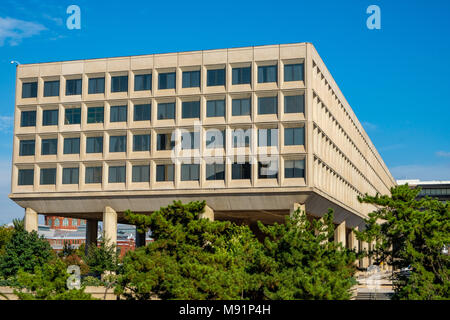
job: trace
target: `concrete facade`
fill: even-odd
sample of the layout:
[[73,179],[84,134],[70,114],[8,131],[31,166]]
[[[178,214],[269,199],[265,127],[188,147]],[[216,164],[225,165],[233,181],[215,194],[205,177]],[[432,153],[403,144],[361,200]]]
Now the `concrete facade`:
[[[115,221],[123,222],[123,212],[128,209],[142,213],[149,213],[176,200],[184,201],[206,200],[213,219],[253,222],[257,220],[267,223],[280,222],[300,203],[308,214],[319,219],[330,208],[334,208],[335,224],[343,226],[339,234],[339,241],[346,241],[345,228],[364,227],[363,220],[375,207],[357,202],[357,195],[381,193],[388,194],[395,181],[312,44],[308,43],[291,44],[172,53],[125,57],[21,65],[17,66],[15,117],[11,199],[24,208],[29,208],[40,214],[54,214],[76,218],[108,221],[108,229],[112,236]],[[199,164],[199,178],[195,181],[184,181],[181,176],[181,165],[192,160],[192,153],[187,156],[178,150],[157,150],[157,134],[172,133],[175,129],[198,130],[200,137],[195,157]],[[251,179],[232,179],[232,165],[240,154],[250,163]],[[225,131],[225,145],[212,151],[206,147],[207,132],[210,128]],[[279,173],[273,178],[260,179],[258,163],[269,154]],[[262,129],[278,129],[275,146],[263,147],[258,144],[258,131]],[[285,175],[285,164],[292,160],[304,160],[304,175],[289,179]],[[219,180],[207,180],[206,165],[212,161],[225,164],[224,178]],[[286,128],[303,128],[304,138],[302,145],[286,145],[285,139]],[[157,181],[155,172],[158,164],[174,164],[174,181]],[[218,117],[207,117],[207,101],[216,99],[225,100],[225,114]],[[251,98],[250,115],[232,115],[233,99]],[[233,84],[233,68],[251,67],[251,81],[244,84]],[[244,147],[233,147],[233,130],[250,129],[250,143]],[[276,97],[276,112],[272,114],[260,114],[258,101],[266,97]],[[305,102],[302,112],[285,112],[286,97],[299,96]],[[151,120],[134,121],[134,105],[151,104]],[[183,102],[199,101],[200,110],[198,118],[183,118]],[[208,86],[208,70],[225,69],[225,81],[223,85]],[[265,66],[276,66],[276,82],[259,82],[259,68]],[[175,119],[159,119],[157,106],[169,102],[175,103]],[[133,136],[150,134],[150,148],[146,151],[133,151]],[[108,180],[108,169],[115,166],[124,166],[126,174],[124,182],[114,183]],[[183,87],[183,72],[199,71],[201,84],[197,87]],[[172,72],[176,74],[176,86],[172,89],[159,89],[159,75]],[[126,135],[126,147],[124,152],[110,152],[110,136]],[[87,115],[89,107],[104,107],[104,120],[99,123],[87,123]],[[135,91],[135,75],[151,74],[151,90]],[[86,153],[87,137],[103,137],[102,153]],[[112,107],[119,105],[127,105],[127,116],[124,122],[110,122]],[[148,182],[133,182],[133,167],[138,165],[149,166]],[[124,92],[111,92],[112,79],[117,76],[128,76],[128,90]],[[89,94],[88,89],[90,78],[105,77],[104,93]],[[40,185],[40,171],[47,168],[56,168],[56,180],[54,184]],[[86,168],[97,166],[102,168],[101,182],[86,184]],[[44,97],[44,82],[60,80],[59,96]],[[287,81],[284,73],[288,65],[301,65],[302,77],[293,81]],[[66,81],[81,78],[82,89],[79,95],[66,95]],[[62,177],[64,168],[78,168],[78,183],[64,184]],[[65,138],[79,138],[79,153],[67,155],[64,151]],[[42,144],[45,139],[58,139],[56,154],[46,155],[41,154]],[[21,140],[35,140],[35,151],[33,155],[20,156],[20,144]],[[81,108],[81,122],[67,125],[66,109]],[[23,83],[37,82],[37,97],[22,98]],[[19,170],[33,169],[33,184],[19,186]],[[53,125],[42,125],[45,110],[57,110],[59,120]],[[21,126],[21,115],[27,111],[35,111],[35,126]],[[179,135],[175,138],[177,146],[181,139]]]

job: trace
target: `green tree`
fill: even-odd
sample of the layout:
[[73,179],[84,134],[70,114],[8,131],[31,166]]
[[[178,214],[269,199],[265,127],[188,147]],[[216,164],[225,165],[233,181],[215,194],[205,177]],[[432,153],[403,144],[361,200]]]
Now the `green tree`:
[[88,249],[88,254],[84,258],[85,262],[89,267],[89,271],[96,276],[100,276],[106,271],[114,272],[118,271],[119,255],[116,249],[116,245],[110,244],[109,240],[104,238],[104,242],[103,240],[98,247],[96,244],[91,244]]
[[374,250],[370,253],[378,262],[383,261],[392,266],[394,270],[411,267],[412,271],[409,275],[402,272],[395,272],[393,281],[395,292],[394,299],[407,299],[411,300],[432,299],[449,299],[450,279],[449,267],[450,259],[449,255],[443,253],[444,246],[450,244],[450,204],[429,197],[417,198],[421,188],[411,189],[407,184],[391,188],[391,196],[385,195],[366,196],[358,198],[360,202],[376,205],[379,209],[369,214],[369,218],[366,220],[367,228],[364,232],[357,232],[357,238],[368,242],[377,241]]
[[57,258],[40,266],[36,266],[33,272],[26,272],[20,269],[17,274],[17,283],[14,292],[21,300],[89,300],[93,299],[91,295],[84,292],[84,287],[77,289],[68,289],[67,285],[67,281],[70,275],[67,271],[67,266],[59,259]]
[[0,257],[0,275],[6,278],[8,277],[15,276],[19,269],[21,269],[26,272],[32,272],[36,266],[41,266],[50,260],[54,255],[48,241],[38,235],[36,231],[31,232],[27,232],[24,228],[23,222],[14,221],[14,230],[10,239],[4,248],[5,252]]
[[0,226],[0,256],[4,254],[6,245],[10,240],[13,234],[13,230],[14,231],[13,227],[4,226]]

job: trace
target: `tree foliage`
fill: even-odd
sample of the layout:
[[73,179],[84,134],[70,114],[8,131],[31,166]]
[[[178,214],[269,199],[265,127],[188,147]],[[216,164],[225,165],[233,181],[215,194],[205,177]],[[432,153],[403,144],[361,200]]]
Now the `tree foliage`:
[[115,294],[121,294],[129,298],[146,299],[153,297],[164,299],[344,299],[349,297],[349,291],[353,269],[354,254],[335,245],[326,242],[330,232],[334,232],[331,213],[325,219],[326,223],[316,222],[311,224],[298,214],[292,218],[288,218],[285,225],[259,226],[267,236],[264,243],[260,243],[248,226],[238,226],[228,221],[211,221],[199,218],[204,209],[205,202],[193,202],[183,205],[180,201],[173,204],[154,212],[148,216],[127,212],[126,217],[130,223],[138,225],[139,231],[143,232],[150,228],[156,240],[143,248],[128,252],[123,261],[123,274],[119,276]]
[[4,254],[0,256],[0,275],[6,278],[16,275],[19,269],[21,269],[26,272],[33,272],[36,266],[42,266],[51,259],[54,255],[48,242],[44,238],[39,236],[36,231],[30,232],[25,231],[23,224],[16,221],[12,235],[8,242],[4,248]]
[[395,273],[394,277],[395,299],[448,299],[450,290],[449,255],[443,253],[444,246],[450,244],[450,205],[428,197],[417,199],[421,188],[411,189],[407,184],[391,188],[391,196],[385,195],[365,196],[358,201],[377,205],[379,209],[369,214],[369,219],[365,220],[368,228],[363,232],[356,233],[359,239],[369,242],[376,241],[376,246],[371,253],[378,262],[383,261],[393,266],[394,270],[411,267],[412,271],[410,275],[400,272]]
[[85,261],[89,268],[89,272],[96,276],[100,276],[106,271],[116,272],[118,270],[119,254],[117,253],[116,246],[109,243],[108,239],[103,240],[98,247],[94,242],[88,248],[88,254],[84,258]]

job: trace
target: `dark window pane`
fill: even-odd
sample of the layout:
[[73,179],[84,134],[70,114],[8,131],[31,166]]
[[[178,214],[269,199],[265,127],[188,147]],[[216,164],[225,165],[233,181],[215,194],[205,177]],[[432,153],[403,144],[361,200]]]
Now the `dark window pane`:
[[157,134],[157,150],[169,150],[173,149],[175,145],[175,141],[172,141],[172,138],[170,133],[166,133],[162,134]]
[[299,127],[295,128],[285,128],[284,139],[284,143],[286,146],[293,145],[304,145],[304,127]]
[[43,126],[56,125],[58,125],[58,113],[59,113],[58,109],[54,110],[44,110],[43,113]]
[[172,164],[160,164],[156,166],[156,180],[157,182],[166,181],[174,181],[174,165]]
[[132,167],[132,182],[149,182],[150,178],[150,173],[149,166],[147,165],[136,165]]
[[149,104],[142,104],[138,105],[135,105],[134,108],[134,121],[147,121],[151,120],[151,105]]
[[295,96],[285,96],[284,99],[284,112],[287,113],[303,113],[304,111],[304,95],[299,95]]
[[85,182],[86,184],[95,183],[102,183],[102,167],[88,167],[86,168],[85,177]]
[[29,82],[27,83],[23,83],[22,88],[22,98],[36,98],[37,96],[37,82]]
[[284,70],[284,81],[288,82],[289,81],[298,81],[303,80],[304,76],[304,71],[303,64],[288,64],[290,65],[285,65]]
[[271,161],[267,163],[258,162],[258,178],[261,179],[276,179],[278,176],[278,165],[276,161]]
[[149,151],[150,149],[150,135],[148,134],[144,135],[134,135],[133,138],[133,151]]
[[221,131],[216,129],[210,129],[206,131],[206,148],[223,148],[225,145],[225,131]]
[[242,68],[233,68],[232,71],[232,83],[233,85],[238,84],[250,84],[251,82],[251,67],[244,67]]
[[88,110],[87,119],[87,123],[103,123],[104,121],[104,107],[89,107]]
[[182,118],[199,118],[200,116],[200,102],[198,101],[191,101],[187,102],[183,102],[182,105]]
[[102,153],[103,151],[103,137],[87,137],[86,142],[86,153]]
[[110,147],[110,152],[126,152],[126,136],[110,136],[110,144],[109,149]]
[[272,65],[274,66],[259,66],[258,69],[258,83],[277,82],[277,65]]
[[124,166],[111,166],[113,167],[109,167],[109,183],[118,183],[125,182],[126,180],[126,167]]
[[233,147],[250,147],[251,133],[251,129],[234,129],[232,132],[232,139]]
[[146,74],[142,75],[135,75],[135,85],[134,90],[137,91],[151,90],[152,76],[151,74]]
[[60,82],[61,81],[45,81],[44,84],[44,97],[59,96]]
[[64,141],[64,154],[79,154],[80,152],[80,138],[65,138]]
[[199,164],[182,164],[181,167],[181,181],[198,181],[199,179]]
[[56,184],[56,168],[50,168],[46,169],[41,169],[40,172],[40,184],[43,185],[52,185]]
[[272,128],[274,129],[259,129],[258,132],[258,146],[262,147],[277,146],[278,144],[278,129]]
[[65,111],[65,124],[80,124],[81,122],[81,108],[66,108]]
[[237,116],[250,115],[251,113],[251,99],[249,98],[246,98],[242,99],[233,99],[232,102],[232,114],[233,116]]
[[175,103],[159,103],[158,106],[158,120],[171,119],[175,119]]
[[99,78],[90,78],[89,81],[88,88],[88,92],[89,94],[93,94],[104,93],[105,85],[105,78],[103,77]]
[[232,166],[232,179],[251,179],[251,164],[249,163],[239,164],[241,163],[233,163]]
[[224,117],[225,115],[225,100],[211,100],[207,101],[207,117]]
[[216,86],[225,85],[225,69],[218,69],[214,70],[207,70],[207,86]]
[[127,120],[127,107],[126,105],[124,106],[112,106],[110,109],[110,122],[126,122]]
[[225,165],[220,163],[214,163],[212,164],[206,164],[206,180],[224,180],[225,178]]
[[184,71],[182,75],[182,87],[185,88],[196,87],[200,87],[200,71]]
[[174,89],[175,87],[176,81],[176,73],[174,72],[170,73],[160,73],[158,77],[158,88],[161,89]]
[[21,156],[28,156],[35,155],[35,140],[22,140],[20,141],[19,154]]
[[26,127],[35,126],[36,124],[36,111],[22,111],[21,114],[21,127]]
[[127,92],[128,90],[128,76],[115,76],[111,77],[111,92]]
[[65,184],[78,184],[79,182],[79,168],[63,168],[63,176],[62,183]]
[[285,163],[285,178],[303,178],[305,177],[304,173],[305,167],[305,161],[304,159],[302,160],[286,160]]
[[81,95],[82,93],[82,79],[69,79],[71,80],[66,80],[66,94],[67,96],[72,95]]
[[41,155],[56,155],[57,153],[57,139],[42,139],[41,144]]
[[274,97],[262,97],[258,98],[258,114],[277,114],[277,98],[276,96]]
[[19,169],[18,174],[18,185],[33,185],[34,183],[34,169]]

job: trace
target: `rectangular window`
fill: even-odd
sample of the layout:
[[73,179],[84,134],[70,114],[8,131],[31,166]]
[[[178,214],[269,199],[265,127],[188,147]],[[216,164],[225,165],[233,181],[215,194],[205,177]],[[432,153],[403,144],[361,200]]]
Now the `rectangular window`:
[[90,78],[88,84],[88,93],[91,94],[95,94],[104,93],[105,89],[105,79],[104,77],[101,77],[97,78]]
[[210,129],[206,131],[206,148],[223,148],[225,145],[225,131],[223,130],[221,131],[217,129]]
[[304,95],[297,95],[295,96],[285,96],[284,99],[284,113],[303,113],[304,111]]
[[53,110],[44,110],[43,113],[43,126],[58,125],[58,116],[59,110],[57,109]]
[[240,84],[250,84],[251,82],[251,67],[243,67],[241,68],[233,68],[232,71],[232,83],[233,85]]
[[285,146],[298,145],[304,145],[304,127],[299,127],[295,128],[285,128],[284,135],[284,144]]
[[232,140],[233,146],[234,148],[243,147],[250,147],[251,135],[251,129],[234,129],[232,132]]
[[101,136],[99,137],[87,137],[86,140],[86,153],[103,153],[103,137]]
[[56,184],[56,168],[49,168],[45,169],[41,169],[40,172],[40,184],[43,185],[52,185]]
[[111,92],[127,92],[128,90],[128,76],[115,76],[111,77]]
[[22,86],[22,98],[36,98],[37,96],[37,82],[29,82],[27,83],[23,83]]
[[270,161],[266,163],[258,162],[258,178],[261,179],[277,179],[278,177],[278,165],[277,161]]
[[184,71],[182,74],[182,87],[185,88],[200,87],[200,71]]
[[127,120],[127,106],[125,105],[121,106],[111,106],[110,111],[110,122],[126,122]]
[[241,99],[233,99],[232,102],[232,116],[238,116],[251,115],[251,99],[249,98],[245,98]]
[[251,164],[247,162],[245,163],[233,163],[232,166],[232,178],[233,180],[246,179],[251,179]]
[[122,183],[126,181],[126,167],[124,166],[110,166],[109,169],[109,183]]
[[87,122],[88,123],[103,123],[104,121],[104,107],[88,107]]
[[160,73],[158,76],[158,89],[175,89],[176,83],[176,73],[174,72],[170,72],[172,73]]
[[170,181],[174,181],[174,165],[172,164],[158,164],[156,167],[156,180],[157,182]]
[[262,83],[277,82],[277,65],[273,65],[271,66],[259,66],[258,69],[258,83]]
[[66,108],[65,111],[65,123],[66,125],[75,124],[80,124],[81,122],[81,108]]
[[110,136],[110,148],[109,152],[126,152],[126,136]]
[[18,174],[18,185],[33,185],[34,183],[34,169],[19,169]]
[[102,167],[100,166],[98,167],[86,167],[85,174],[85,182],[86,184],[97,183],[102,183]]
[[132,182],[149,182],[150,180],[150,169],[149,165],[134,165],[132,168]]
[[304,159],[302,160],[285,160],[285,178],[304,178],[305,176],[305,161]]
[[46,97],[59,96],[60,82],[59,80],[55,81],[45,81],[44,84],[44,97]]
[[198,101],[190,101],[186,102],[182,102],[182,118],[186,119],[187,118],[200,118],[200,102]]
[[63,176],[62,183],[65,184],[78,184],[79,182],[79,168],[63,168]]
[[276,128],[273,128],[269,129],[259,129],[258,132],[258,146],[260,147],[264,147],[277,146],[278,144],[278,129]]
[[133,138],[133,151],[149,151],[150,149],[150,135],[148,134],[144,134],[146,135],[134,135]]
[[284,66],[284,80],[285,82],[292,81],[299,81],[304,80],[304,71],[303,64],[288,64]]
[[199,164],[182,164],[181,167],[181,181],[199,181]]
[[159,103],[158,106],[158,120],[173,119],[175,119],[175,103]]
[[206,164],[206,180],[224,180],[225,178],[225,165],[222,163],[214,163],[212,164]]
[[222,100],[211,100],[207,101],[207,117],[224,117],[225,115],[225,101],[224,99]]
[[81,95],[82,93],[82,79],[68,79],[70,80],[66,80],[66,96],[73,95]]
[[199,132],[182,132],[181,137],[181,149],[199,149],[200,145],[200,139]]
[[79,154],[80,152],[80,138],[64,138],[64,154]]
[[41,144],[41,155],[56,155],[57,153],[57,139],[42,139]]
[[134,90],[136,91],[140,91],[151,90],[152,80],[152,75],[150,74],[145,74],[141,75],[135,75],[135,79]]
[[225,69],[217,69],[213,70],[208,70],[206,74],[208,79],[207,84],[208,87],[217,86],[224,86],[225,84]]
[[173,149],[175,145],[175,141],[172,141],[170,133],[164,133],[162,134],[157,134],[157,149],[158,151],[163,150],[169,150]]
[[258,100],[258,114],[262,115],[265,114],[277,114],[277,96],[273,97],[259,97]]
[[21,127],[28,127],[35,126],[36,124],[36,111],[22,111],[21,114]]
[[30,156],[35,155],[35,140],[22,140],[20,141],[19,154],[21,156]]
[[147,121],[151,120],[151,105],[149,104],[137,104],[139,105],[134,105],[134,111],[133,120],[136,121]]

